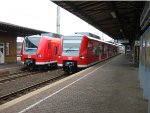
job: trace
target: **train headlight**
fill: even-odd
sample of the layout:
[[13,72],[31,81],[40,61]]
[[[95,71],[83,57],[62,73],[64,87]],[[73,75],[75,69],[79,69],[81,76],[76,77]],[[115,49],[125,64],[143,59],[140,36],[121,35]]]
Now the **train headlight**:
[[60,54],[58,57],[59,58],[61,58]]
[[80,59],[84,59],[85,57],[84,56],[80,56]]
[[38,58],[42,58],[42,55],[40,54],[38,54]]

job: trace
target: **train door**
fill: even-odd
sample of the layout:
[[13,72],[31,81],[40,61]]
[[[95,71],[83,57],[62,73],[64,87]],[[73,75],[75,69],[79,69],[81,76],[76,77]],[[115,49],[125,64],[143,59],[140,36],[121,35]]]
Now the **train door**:
[[104,44],[104,50],[105,58],[103,59],[107,59],[108,57],[108,45],[106,44]]
[[107,52],[107,58],[110,58],[111,49],[110,51],[111,48],[110,45],[108,45]]
[[88,61],[87,59],[87,64],[91,64],[92,63],[92,59],[93,49],[93,43],[90,39],[88,42],[87,57]]
[[112,57],[111,56],[111,47],[112,46],[108,45],[108,58]]
[[58,46],[55,46],[54,49],[54,53],[55,55],[54,60],[57,60],[58,52]]
[[109,57],[109,45],[105,46],[107,47],[106,51],[108,52],[106,52],[107,56],[106,54],[107,58],[106,56],[107,60]]
[[102,42],[101,46],[102,44],[102,49],[101,56],[101,60],[104,60],[104,44]]
[[50,47],[51,49],[51,44],[49,40],[48,43],[48,60],[50,61],[51,60],[50,55],[51,57],[51,51]]
[[4,43],[0,43],[0,64],[5,62],[4,59],[4,55],[5,57],[4,52]]
[[102,59],[102,44],[99,44],[99,61],[103,60]]

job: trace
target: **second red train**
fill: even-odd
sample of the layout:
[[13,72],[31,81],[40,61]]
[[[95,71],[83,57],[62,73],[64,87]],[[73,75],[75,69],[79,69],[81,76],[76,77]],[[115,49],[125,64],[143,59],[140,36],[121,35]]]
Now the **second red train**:
[[114,56],[118,54],[118,46],[117,46],[114,44],[108,43],[101,40],[99,36],[86,32],[80,32],[73,35],[67,36],[63,36],[61,40],[61,48],[59,48],[59,55],[57,60],[58,64],[58,66],[63,68],[63,69],[66,73],[75,72],[79,69],[88,67],[101,61],[105,60]]

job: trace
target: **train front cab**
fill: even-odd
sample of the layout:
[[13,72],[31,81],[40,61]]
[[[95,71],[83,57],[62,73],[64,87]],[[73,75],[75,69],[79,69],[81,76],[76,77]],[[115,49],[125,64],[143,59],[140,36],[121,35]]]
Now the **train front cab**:
[[34,37],[36,36],[32,37],[26,37],[23,43],[21,53],[21,60],[25,67],[30,68],[28,69],[32,70],[37,67],[41,69],[42,68],[46,68],[52,64],[57,63],[58,48],[60,43],[60,39],[54,39],[49,37],[39,36]]
[[90,66],[96,63],[97,63],[102,60],[102,57],[101,57],[103,53],[102,52],[102,43],[99,41],[93,38],[90,38],[86,36],[78,35],[74,35],[76,36],[67,36],[63,37],[62,42],[62,49],[60,49],[61,53],[59,55],[58,61],[58,65],[59,67],[63,67],[63,70],[66,71],[71,69],[74,70],[81,68],[85,68]]
[[[83,40],[82,36],[80,35],[76,35],[74,36],[64,36],[61,41],[61,47],[63,47],[59,49],[58,64],[59,67],[62,67],[65,72],[73,72],[77,71],[78,67],[84,67],[85,63],[85,59],[86,59],[84,54],[86,54],[85,47],[87,45],[82,44]],[[81,50],[85,52],[83,53],[81,53]]]
[[59,67],[63,67],[63,70],[67,72],[68,71],[75,71],[80,68],[85,68],[90,66],[99,62],[107,59],[113,57],[113,46],[110,44],[104,42],[98,39],[91,37],[83,35],[75,35],[71,36],[64,36],[61,41],[62,43],[61,47],[63,47],[58,51],[60,51],[58,61],[58,65]]

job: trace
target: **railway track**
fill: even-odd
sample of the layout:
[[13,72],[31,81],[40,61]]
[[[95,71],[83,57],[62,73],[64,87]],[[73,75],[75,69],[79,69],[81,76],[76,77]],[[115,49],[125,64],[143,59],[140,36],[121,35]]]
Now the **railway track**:
[[0,78],[5,77],[6,77],[10,76],[14,74],[18,74],[26,71],[18,71],[20,72],[16,72],[9,74],[4,74],[0,75]]
[[9,74],[0,76],[0,84],[4,83],[5,82],[13,80],[18,78],[27,76],[39,73],[42,73],[37,71],[33,72],[25,71],[19,71],[21,72]]
[[[6,94],[0,95],[0,104],[2,104],[18,97],[25,94],[30,92],[34,90],[44,86],[48,84],[53,83],[53,82],[61,79],[67,76],[64,76],[64,73],[60,73],[59,71],[59,74],[57,70],[54,70],[49,73],[54,73],[50,75],[48,79],[44,80],[42,80],[39,82],[34,82],[31,84],[24,87],[20,88],[17,90],[15,90],[11,92],[7,92]],[[23,82],[26,83],[28,82]]]

